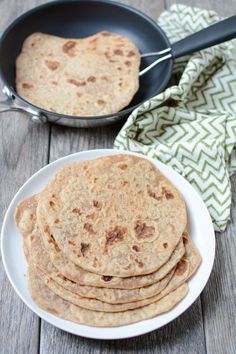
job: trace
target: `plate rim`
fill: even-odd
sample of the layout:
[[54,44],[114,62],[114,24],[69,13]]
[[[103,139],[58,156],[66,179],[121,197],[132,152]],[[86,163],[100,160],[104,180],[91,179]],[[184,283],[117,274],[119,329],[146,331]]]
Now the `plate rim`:
[[[208,210],[200,195],[186,179],[169,166],[148,156],[138,153],[124,150],[112,149],[94,149],[90,150],[86,150],[66,155],[42,167],[29,177],[17,191],[9,204],[3,220],[1,232],[1,254],[5,272],[14,290],[27,307],[34,313],[42,319],[54,326],[69,333],[87,338],[105,340],[111,340],[131,338],[149,333],[166,325],[174,320],[188,310],[189,308],[201,294],[207,283],[211,274],[215,258],[215,234],[213,224]],[[145,320],[122,326],[114,327],[96,327],[79,324],[76,325],[84,327],[87,332],[81,334],[79,329],[77,332],[69,328],[67,324],[55,323],[58,321],[68,322],[68,324],[75,324],[74,322],[65,320],[46,311],[37,306],[31,299],[31,303],[27,300],[18,288],[8,268],[5,251],[4,243],[7,225],[12,214],[12,209],[18,197],[31,181],[36,178],[44,171],[55,165],[62,165],[64,161],[70,162],[75,157],[87,154],[89,154],[91,159],[97,158],[96,153],[100,156],[108,156],[114,154],[127,154],[134,155],[145,158],[155,164],[156,168],[159,165],[173,173],[178,175],[183,182],[188,184],[196,198],[199,200],[209,220],[209,226],[211,230],[209,237],[211,243],[211,254],[208,271],[205,274],[205,278],[201,286],[194,295],[191,300],[187,305],[164,323],[160,325],[154,323],[145,329],[145,325],[133,332],[131,327],[135,327],[135,325],[148,321],[155,320],[158,316]],[[107,329],[112,329],[115,333],[112,335],[100,335],[94,335],[89,333],[90,328],[94,329],[99,332],[101,331],[106,332]],[[127,333],[123,334],[124,335],[119,334],[119,329],[127,327]],[[167,312],[160,315],[161,316],[171,313],[176,307]],[[54,172],[48,174],[52,176]],[[189,294],[185,295],[187,299]],[[78,158],[78,162],[82,159]],[[167,179],[171,179],[167,175]],[[172,181],[171,181],[174,185],[176,184]],[[27,290],[29,292],[28,287]]]

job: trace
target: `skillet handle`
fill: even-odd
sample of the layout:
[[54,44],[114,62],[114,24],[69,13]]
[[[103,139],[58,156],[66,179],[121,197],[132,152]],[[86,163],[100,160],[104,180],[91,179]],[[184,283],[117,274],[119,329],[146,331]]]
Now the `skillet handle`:
[[172,45],[172,57],[175,58],[181,57],[188,54],[222,43],[236,37],[236,15],[219,22],[189,36],[177,42]]
[[16,102],[11,96],[9,92],[5,87],[3,90],[3,92],[8,96],[4,101],[0,101],[0,113],[6,112],[9,111],[13,111],[26,113],[31,116],[31,118],[34,122],[39,123],[45,123],[47,120],[47,118],[39,112],[30,108],[31,107],[24,106],[24,105],[20,103],[16,103]]
[[16,111],[20,112],[24,111],[23,108],[21,108],[15,105],[13,99],[9,98],[5,99],[7,100],[1,101],[0,102],[0,113],[10,111]]

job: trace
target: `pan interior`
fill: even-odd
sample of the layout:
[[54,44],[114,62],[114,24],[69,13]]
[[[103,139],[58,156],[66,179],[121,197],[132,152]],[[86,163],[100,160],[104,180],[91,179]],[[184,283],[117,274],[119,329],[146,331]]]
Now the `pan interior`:
[[[34,32],[41,32],[68,38],[81,38],[89,36],[101,31],[108,31],[120,34],[126,36],[132,40],[142,53],[162,50],[169,47],[169,42],[162,30],[150,19],[140,12],[125,5],[101,0],[102,1],[66,1],[52,2],[38,7],[27,12],[12,23],[3,34],[0,44],[0,74],[7,85],[15,94],[15,61],[17,56],[20,52],[24,39]],[[151,97],[164,89],[170,77],[173,62],[169,61],[161,63],[156,67],[146,74],[140,79],[140,88],[128,108],[130,108]],[[141,70],[149,64],[156,58],[146,58],[142,60]]]

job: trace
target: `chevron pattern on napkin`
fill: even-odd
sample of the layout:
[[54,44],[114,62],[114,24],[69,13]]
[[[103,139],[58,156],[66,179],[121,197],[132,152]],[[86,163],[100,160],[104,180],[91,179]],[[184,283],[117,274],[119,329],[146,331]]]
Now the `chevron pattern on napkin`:
[[[176,84],[144,103],[131,114],[114,142],[114,148],[134,151],[157,159],[170,166],[188,180],[201,195],[209,211],[216,231],[224,231],[230,217],[231,189],[229,176],[236,171],[235,147],[236,141],[236,44],[234,40],[176,60],[172,79]],[[165,11],[159,18],[158,22],[164,30],[172,43],[220,20],[219,16],[215,12],[197,9],[181,5],[173,5],[169,11]]]

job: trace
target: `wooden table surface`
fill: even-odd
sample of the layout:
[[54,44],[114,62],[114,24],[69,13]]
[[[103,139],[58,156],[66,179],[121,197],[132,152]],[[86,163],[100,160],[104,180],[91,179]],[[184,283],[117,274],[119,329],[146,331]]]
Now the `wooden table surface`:
[[[232,211],[232,221],[224,233],[216,235],[216,258],[212,274],[208,283],[198,300],[179,318],[164,327],[149,334],[128,340],[110,341],[91,340],[69,334],[50,325],[36,316],[26,307],[13,290],[0,263],[0,354],[33,354],[39,352],[43,354],[80,353],[172,353],[191,354],[195,353],[224,354],[231,354],[236,353],[236,207],[236,177],[232,181],[233,198]],[[1,184],[1,223],[5,212],[11,200],[21,185],[34,173],[48,163],[68,154],[88,149],[112,147],[114,139],[122,124],[101,128],[80,130],[52,125],[38,125],[31,122],[24,114],[14,113],[3,113],[0,118],[0,162]],[[45,2],[40,0],[0,0],[0,33],[17,16],[36,5]],[[196,0],[186,1],[180,0],[184,4],[217,10],[222,16],[229,16],[236,13],[236,0],[219,1],[213,0]],[[155,19],[175,1],[169,0],[129,0],[124,2],[138,8]]]

